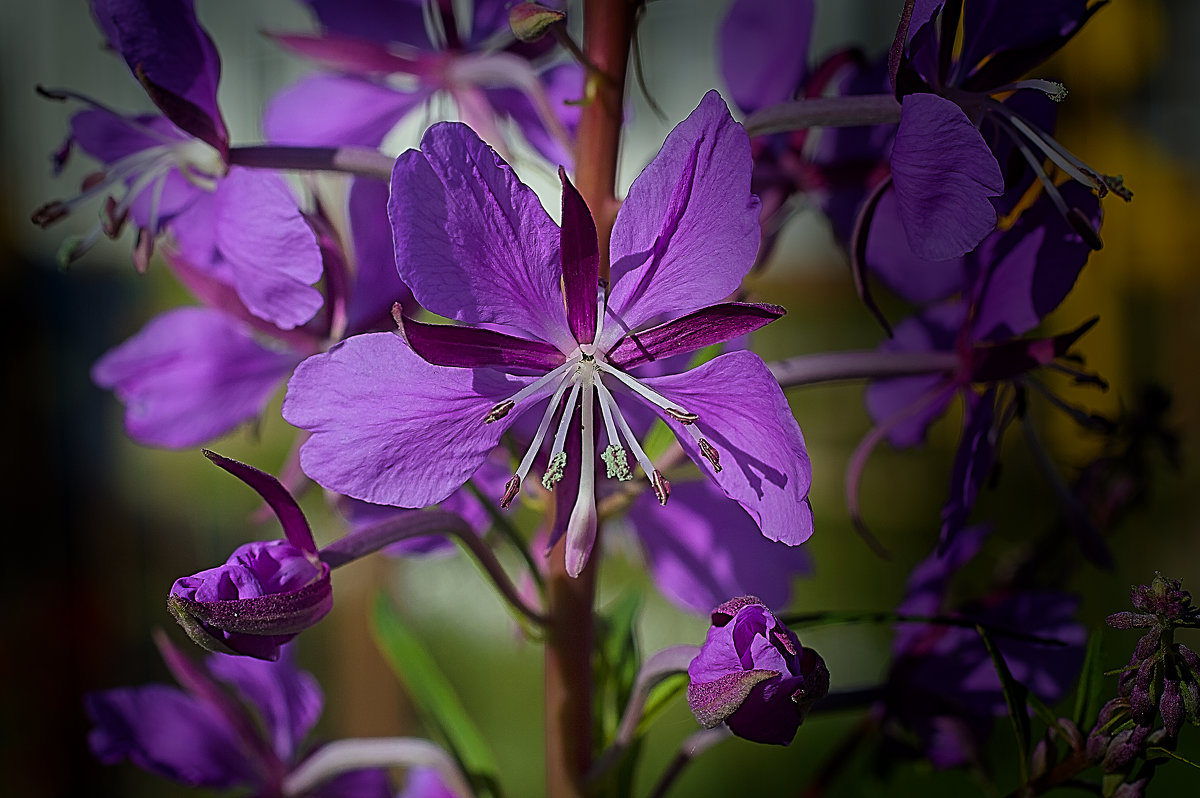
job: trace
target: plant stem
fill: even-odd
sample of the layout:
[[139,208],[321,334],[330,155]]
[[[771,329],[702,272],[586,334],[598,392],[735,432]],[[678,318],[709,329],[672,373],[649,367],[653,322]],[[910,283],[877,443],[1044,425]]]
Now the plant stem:
[[836,127],[859,126],[896,123],[900,120],[900,105],[892,94],[879,94],[836,97],[822,97],[793,100],[764,108],[747,117],[744,124],[749,135],[754,136],[820,126]]
[[[551,551],[547,589],[548,632],[545,651],[546,795],[550,798],[578,798],[584,795],[584,778],[592,763],[593,690],[592,669],[595,581],[600,549],[598,529],[593,555],[578,577],[573,578],[566,572],[564,536]],[[636,6],[628,0],[587,0],[584,5],[584,53],[586,62],[598,71],[589,71],[585,105],[581,115],[576,152],[576,185],[595,219],[600,253],[600,279],[607,280],[609,269],[609,245],[616,207],[615,190],[624,97],[625,76]]]
[[783,388],[837,381],[860,379],[874,379],[954,372],[962,366],[955,352],[888,352],[876,350],[860,350],[795,356],[767,363],[768,368]]
[[231,147],[228,156],[228,164],[255,168],[302,171],[334,171],[389,181],[394,159],[378,150],[360,147],[309,147],[266,145]]

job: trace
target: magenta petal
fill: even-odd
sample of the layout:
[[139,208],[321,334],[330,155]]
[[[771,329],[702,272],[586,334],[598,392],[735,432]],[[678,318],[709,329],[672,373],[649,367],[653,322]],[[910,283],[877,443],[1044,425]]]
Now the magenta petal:
[[559,173],[562,189],[561,261],[568,322],[576,341],[589,344],[595,339],[598,286],[599,252],[596,228],[588,206],[567,176],[564,168],[560,166]]
[[234,284],[239,296],[252,312],[284,329],[292,329],[310,320],[324,303],[320,292],[312,287],[323,275],[323,263],[315,235],[304,219],[283,179],[272,173],[236,168],[220,181],[216,194],[215,230],[217,247],[232,266]]
[[93,367],[92,378],[99,386],[112,389],[126,406],[125,425],[130,436],[144,444],[178,448],[190,447],[211,440],[261,413],[285,376],[300,357],[264,349],[247,330],[216,310],[188,307],[169,311],[152,320],[137,335],[104,355]]
[[811,573],[811,560],[805,547],[790,547],[764,538],[752,518],[736,503],[726,498],[709,480],[673,483],[670,500],[660,507],[651,492],[644,492],[631,509],[630,520],[645,550],[649,569],[655,583],[665,596],[677,605],[704,615],[733,595],[755,594],[768,606],[785,606],[789,599],[793,578]]
[[217,105],[217,89],[220,73],[220,61],[215,45],[197,19],[191,0],[92,0],[93,15],[112,46],[121,54],[152,100],[179,128],[209,144],[224,154],[228,148],[228,134]]
[[623,369],[694,351],[710,345],[723,343],[750,333],[783,316],[786,312],[782,307],[763,303],[734,303],[730,302],[711,306],[642,332],[632,333],[621,339],[607,354],[608,362]]
[[702,455],[694,439],[679,422],[663,414],[684,449],[727,495],[742,505],[768,539],[796,545],[806,540],[813,532],[813,517],[807,498],[811,477],[811,467],[800,429],[776,380],[758,356],[745,350],[724,354],[686,373],[645,379],[644,383],[685,409],[700,416],[694,427],[718,451],[722,468],[718,473]]
[[246,464],[223,456],[205,449],[204,454],[212,462],[240,479],[257,492],[270,507],[277,517],[288,541],[293,547],[301,551],[316,555],[317,549],[310,527],[304,515],[292,495],[274,476]]
[[923,305],[942,300],[963,290],[966,284],[965,265],[963,257],[934,261],[922,258],[914,254],[909,245],[905,225],[900,215],[895,189],[883,192],[871,220],[866,247],[866,264],[897,295],[914,304]]
[[751,112],[767,105],[792,99],[801,85],[807,66],[808,48],[812,30],[814,12],[812,0],[735,0],[724,20],[721,30],[719,52],[722,72],[729,87],[733,101],[744,111]]
[[396,320],[400,327],[400,333],[414,352],[433,365],[464,368],[527,368],[549,371],[565,362],[565,357],[559,350],[543,342],[530,340],[479,327],[425,324],[399,315]]
[[428,91],[403,92],[356,77],[328,75],[314,75],[306,78],[282,90],[271,99],[264,112],[263,127],[265,139],[275,143],[298,146],[360,146],[377,147],[388,133],[408,113],[428,98]]
[[995,226],[996,213],[989,198],[1000,195],[1004,189],[1003,177],[993,155],[978,130],[955,103],[932,94],[919,93],[904,96],[900,123],[895,137],[891,159],[891,171],[901,216],[912,252],[919,257],[931,260],[947,260],[971,251]]
[[577,345],[567,325],[563,303],[558,227],[544,210],[536,194],[519,180],[506,163],[466,125],[445,122],[428,129],[420,151],[407,151],[398,158],[393,169],[389,212],[392,222],[398,271],[421,305],[440,315],[469,323],[494,323],[512,326],[569,352]]
[[444,368],[426,363],[395,334],[378,333],[351,337],[329,351],[302,362],[289,383],[282,414],[288,422],[312,434],[301,450],[301,464],[306,474],[325,487],[368,502],[406,507],[424,507],[442,501],[475,472],[517,416],[534,403],[545,400],[548,391],[535,393],[493,424],[483,423],[490,409],[529,382],[490,370]]
[[244,657],[212,656],[208,661],[208,668],[214,677],[234,687],[246,706],[254,708],[263,722],[273,751],[284,763],[297,761],[302,743],[320,717],[323,706],[323,695],[315,678],[310,674],[295,667],[290,656],[285,655],[273,663]]
[[[616,217],[611,246],[613,284],[607,312],[622,320],[627,329],[635,329],[662,314],[683,314],[720,301],[734,293],[756,258],[760,236],[758,199],[750,193],[751,159],[749,140],[743,128],[733,120],[719,94],[711,90],[689,117],[674,128],[655,157],[634,182]],[[607,346],[621,334],[620,324],[606,324]]]

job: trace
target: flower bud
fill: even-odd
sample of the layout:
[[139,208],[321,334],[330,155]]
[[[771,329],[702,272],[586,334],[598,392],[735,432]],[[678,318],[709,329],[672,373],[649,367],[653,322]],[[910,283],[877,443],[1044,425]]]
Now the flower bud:
[[1159,713],[1161,714],[1168,739],[1177,739],[1183,723],[1185,712],[1183,697],[1178,679],[1165,679],[1159,703]]
[[812,705],[828,692],[829,674],[821,657],[813,650],[803,648],[794,634],[779,622],[757,597],[746,596],[730,600],[711,613],[712,626],[699,653],[689,666],[688,702],[697,720],[708,729],[725,722],[734,734],[758,742],[786,745],[790,743]]
[[519,40],[525,42],[534,42],[541,38],[552,25],[565,19],[565,14],[561,11],[552,9],[535,2],[521,2],[511,8],[509,12],[509,25],[515,37]]
[[224,565],[178,579],[172,587],[168,600],[168,608],[193,641],[210,651],[273,660],[278,659],[280,646],[327,614],[333,604],[328,566],[282,540],[246,544],[236,549]]

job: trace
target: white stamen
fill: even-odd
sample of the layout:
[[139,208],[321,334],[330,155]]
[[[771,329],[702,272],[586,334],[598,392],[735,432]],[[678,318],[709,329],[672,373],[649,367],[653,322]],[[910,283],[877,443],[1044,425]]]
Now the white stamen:
[[699,417],[677,406],[678,405],[637,380],[603,361],[597,361],[597,367],[603,371],[614,376],[633,391],[665,411],[674,418],[685,424],[693,423]]
[[570,384],[569,379],[564,379],[551,398],[540,422],[532,442],[528,448],[520,463],[515,475],[521,480],[526,477],[539,450],[563,395]]
[[578,364],[581,358],[579,354],[567,361],[536,380],[507,399],[493,406],[485,418],[485,423],[490,423],[504,417],[512,408],[517,403],[543,388]]
[[548,490],[553,490],[555,484],[562,479],[566,462],[565,441],[581,388],[581,381],[577,379],[572,379],[571,388],[554,440],[548,465],[542,481],[544,487]]

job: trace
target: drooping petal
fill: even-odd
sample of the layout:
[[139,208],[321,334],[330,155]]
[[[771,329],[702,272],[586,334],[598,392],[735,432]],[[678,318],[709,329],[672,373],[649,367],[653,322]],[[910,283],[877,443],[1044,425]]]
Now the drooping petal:
[[141,443],[172,448],[190,447],[208,441],[261,414],[286,375],[300,359],[298,355],[264,349],[247,330],[218,311],[189,307],[169,311],[152,320],[137,335],[104,355],[93,367],[92,378],[99,386],[112,389],[126,406],[125,427],[130,436]]
[[808,47],[812,30],[814,12],[812,0],[735,0],[724,19],[721,29],[719,53],[722,73],[730,89],[732,99],[743,112],[749,113],[771,104],[792,99],[803,81],[807,66]]
[[901,119],[892,150],[891,169],[900,215],[903,220],[912,252],[919,257],[931,260],[944,260],[959,256],[971,250],[996,226],[996,212],[989,198],[1001,195],[1004,188],[1003,178],[993,155],[977,129],[955,103],[932,94],[919,93],[906,96],[902,102]]
[[212,462],[240,479],[259,494],[277,516],[286,538],[291,545],[297,549],[315,556],[318,551],[308,522],[296,501],[291,494],[274,476],[241,462],[224,457],[214,452],[205,450],[204,454]]
[[87,711],[95,726],[89,735],[89,745],[100,761],[110,765],[127,758],[143,770],[192,786],[223,788],[255,782],[255,770],[243,752],[241,742],[216,710],[175,688],[153,684],[140,687],[121,688],[88,694],[84,699]]
[[595,339],[599,264],[599,250],[595,223],[586,203],[568,178],[565,169],[559,166],[559,175],[562,188],[561,237],[560,244],[564,294],[569,327],[578,343],[590,343]]
[[644,379],[644,383],[700,418],[694,426],[719,454],[721,470],[717,472],[682,424],[662,413],[688,455],[719,485],[725,494],[741,504],[767,538],[796,546],[812,534],[813,520],[807,496],[811,479],[811,467],[800,429],[777,382],[757,355],[742,350],[725,354],[682,374]]
[[285,329],[292,329],[310,320],[322,306],[323,299],[320,292],[311,286],[323,276],[323,262],[315,235],[303,218],[283,179],[276,174],[249,169],[235,168],[219,183],[215,197],[215,232],[217,248],[231,266],[235,289],[251,312]]
[[273,750],[284,763],[296,761],[301,744],[320,716],[323,706],[323,695],[317,682],[310,674],[295,667],[292,656],[283,656],[278,661],[270,662],[248,658],[213,655],[208,659],[208,669],[218,679],[234,687],[246,705],[255,708],[264,725]]
[[380,333],[351,337],[329,351],[301,362],[289,383],[282,414],[288,422],[312,434],[301,450],[301,464],[306,474],[325,487],[372,503],[421,508],[445,499],[474,473],[518,415],[537,401],[545,399],[549,391],[538,392],[518,403],[506,416],[492,423],[483,423],[491,408],[530,382],[486,369],[458,369],[429,365],[394,334]]
[[672,484],[670,501],[661,507],[651,492],[643,493],[631,508],[629,519],[645,551],[650,572],[656,584],[666,597],[678,605],[699,614],[706,613],[732,595],[755,594],[770,606],[787,606],[794,578],[811,574],[811,560],[805,547],[790,547],[764,538],[752,518],[735,502],[728,499],[708,480]]
[[577,345],[567,325],[561,286],[562,273],[559,258],[559,231],[533,191],[520,182],[509,166],[466,125],[442,122],[426,131],[420,151],[409,150],[397,158],[392,175],[392,193],[389,202],[399,273],[421,305],[442,316],[469,323],[495,323],[515,327],[569,352]]
[[557,349],[540,341],[525,339],[481,327],[427,324],[400,316],[396,318],[400,333],[411,349],[429,363],[440,366],[463,368],[525,368],[549,371],[565,362],[565,356]]
[[759,201],[749,191],[752,164],[749,140],[743,128],[733,120],[719,94],[711,90],[689,116],[671,131],[658,154],[633,183],[615,221],[611,243],[612,281],[608,312],[622,323],[607,322],[601,346],[610,346],[625,329],[636,329],[661,314],[683,314],[723,300],[735,292],[754,261],[760,240]]
[[263,119],[264,136],[269,141],[280,144],[299,146],[354,146],[377,147],[402,118],[428,98],[429,91],[404,92],[353,76],[327,75],[314,75],[303,79],[277,93],[266,106]]
[[616,343],[606,356],[608,362],[622,369],[631,368],[642,364],[692,352],[707,346],[723,343],[750,333],[783,316],[786,312],[782,307],[763,303],[740,303],[733,302],[714,305],[641,332],[631,333]]
[[217,105],[217,89],[220,73],[220,61],[215,45],[196,17],[192,0],[91,0],[93,14],[109,42],[123,57],[154,103],[182,130],[208,143],[224,155],[228,148],[228,133]]

